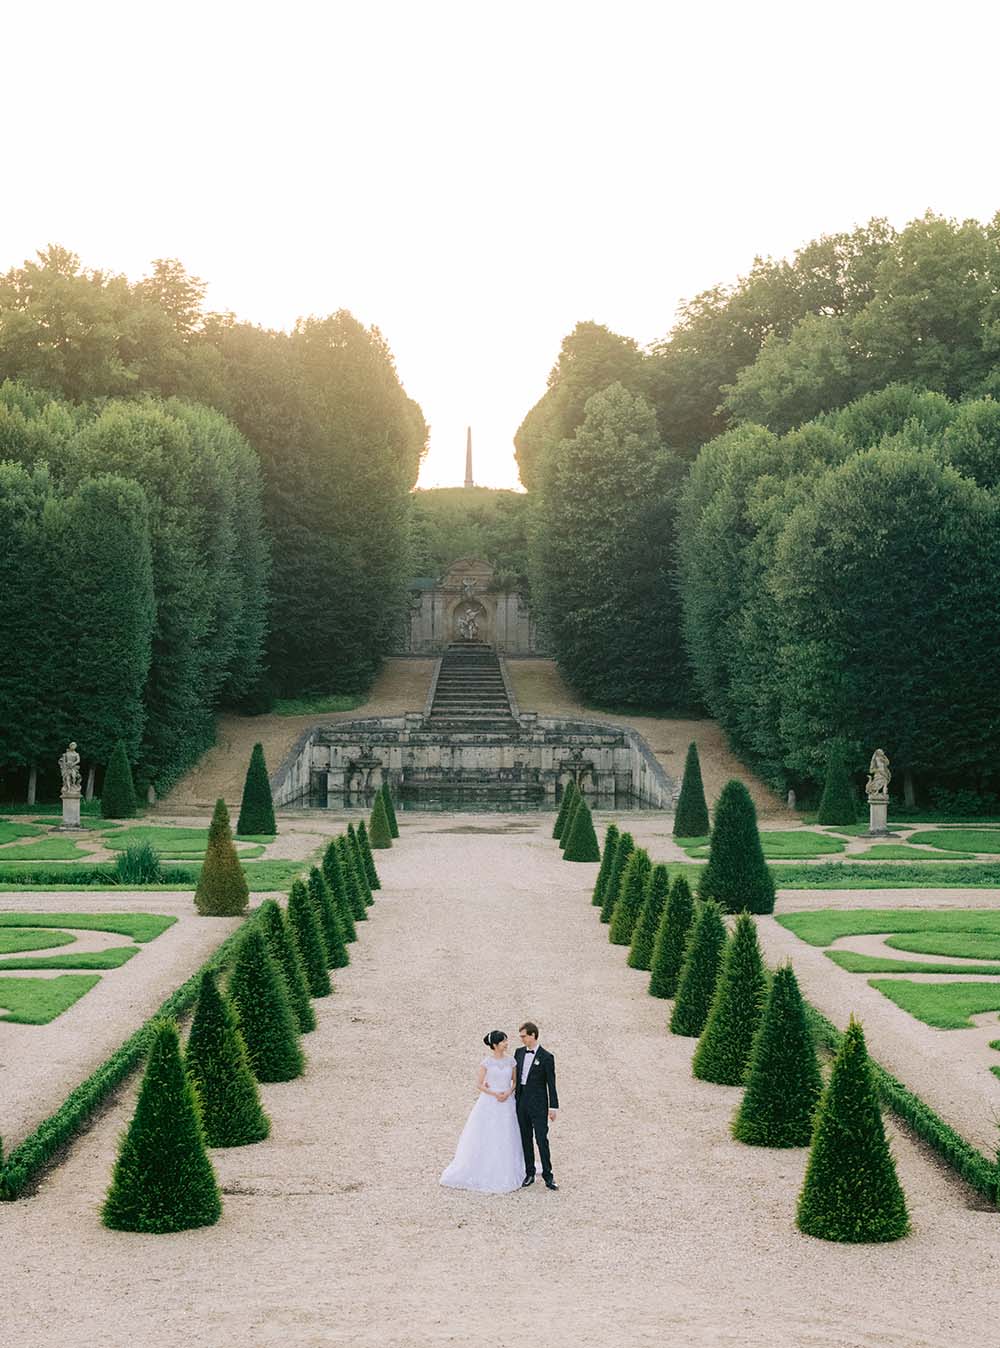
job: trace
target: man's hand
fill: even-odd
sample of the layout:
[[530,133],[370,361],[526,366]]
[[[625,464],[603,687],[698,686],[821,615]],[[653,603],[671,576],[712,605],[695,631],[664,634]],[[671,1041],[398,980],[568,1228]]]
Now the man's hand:
[[558,1111],[555,1109],[549,1109],[548,1113],[548,1117],[550,1122],[555,1121]]

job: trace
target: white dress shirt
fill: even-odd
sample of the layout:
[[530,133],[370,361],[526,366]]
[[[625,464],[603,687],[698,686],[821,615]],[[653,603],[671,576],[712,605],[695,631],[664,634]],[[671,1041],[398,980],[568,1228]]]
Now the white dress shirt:
[[521,1084],[524,1085],[527,1080],[528,1074],[533,1064],[538,1051],[539,1045],[536,1044],[535,1048],[531,1050],[526,1049],[522,1063],[522,1069]]

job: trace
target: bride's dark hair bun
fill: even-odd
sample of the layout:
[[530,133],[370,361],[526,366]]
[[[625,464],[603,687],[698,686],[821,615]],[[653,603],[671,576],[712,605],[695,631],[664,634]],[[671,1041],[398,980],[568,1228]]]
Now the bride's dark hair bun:
[[507,1035],[503,1032],[499,1030],[493,1030],[484,1036],[484,1044],[491,1049],[500,1043],[507,1039]]

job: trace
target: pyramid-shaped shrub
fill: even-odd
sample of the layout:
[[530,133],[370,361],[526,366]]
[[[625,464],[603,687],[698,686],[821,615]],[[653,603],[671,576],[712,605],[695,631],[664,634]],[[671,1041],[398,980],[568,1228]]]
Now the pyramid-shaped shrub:
[[727,912],[769,913],[773,911],[775,895],[774,883],[764,857],[757,825],[756,810],[748,790],[742,782],[733,779],[726,784],[717,803],[708,861],[701,874],[698,891],[700,899],[714,899]]
[[698,838],[708,836],[710,829],[709,815],[703,787],[697,744],[693,742],[688,747],[681,789],[676,806],[672,834],[679,838]]
[[743,1099],[732,1125],[733,1136],[744,1144],[768,1147],[801,1147],[809,1144],[822,1085],[813,1039],[808,1027],[804,1004],[791,965],[783,965],[773,976],[761,1023],[753,1043]]
[[300,1032],[310,1032],[316,1028],[315,1014],[311,1005],[305,972],[297,942],[284,913],[276,901],[270,898],[261,905],[258,920],[267,942],[269,951],[280,973],[283,977],[288,1000]]
[[131,769],[123,742],[119,740],[116,744],[107,767],[102,785],[100,804],[102,817],[113,819],[133,818],[137,812],[137,801]]
[[348,897],[337,842],[332,838],[325,850],[322,865],[323,872],[334,901],[345,942],[350,943],[357,939],[353,913]]
[[272,794],[262,746],[259,741],[253,748],[246,776],[237,827],[237,835],[275,834],[276,830]]
[[371,906],[374,901],[372,890],[368,882],[367,874],[357,833],[352,823],[348,823],[347,832],[348,843],[354,863],[358,884],[366,906]]
[[250,1144],[267,1138],[270,1130],[269,1120],[263,1109],[243,1038],[238,1029],[235,1013],[217,989],[214,973],[207,971],[202,975],[198,1000],[184,1057],[185,1070],[195,1089],[200,1105],[205,1140],[209,1147],[230,1147]]
[[394,840],[399,838],[399,830],[390,787],[388,782],[384,782],[379,791],[382,795],[387,817],[389,821],[391,836]]
[[364,893],[356,872],[355,855],[346,834],[340,836],[336,841],[348,904],[355,922],[367,920],[367,914]]
[[121,1142],[110,1187],[102,1209],[103,1225],[118,1230],[161,1234],[213,1225],[221,1215],[220,1193],[206,1147],[195,1090],[184,1071],[176,1025],[171,1021],[160,1021],[152,1029],[150,1051],[133,1118]]
[[213,814],[204,860],[199,874],[195,895],[195,905],[199,914],[207,916],[233,916],[243,914],[246,910],[249,892],[247,882],[236,851],[231,832],[227,807],[223,798],[218,798]]
[[822,825],[845,826],[853,825],[857,819],[854,792],[847,769],[843,746],[837,745],[831,749],[828,758],[825,782],[816,821]]
[[576,799],[578,792],[575,780],[571,779],[566,785],[563,792],[559,809],[553,826],[552,837],[557,840],[561,840],[568,815]]
[[601,864],[593,892],[591,901],[593,906],[601,907],[604,890],[611,870],[613,866],[620,835],[616,824],[612,823],[607,826],[601,860]]
[[724,1085],[741,1086],[745,1079],[754,1037],[761,1021],[767,989],[767,981],[753,917],[741,913],[725,946],[718,981],[706,1024],[692,1060],[692,1074],[700,1079]]
[[[383,796],[379,793],[375,797],[370,819],[370,847],[377,849],[391,848],[392,844],[391,826],[386,812]],[[363,820],[359,826],[359,833],[366,828]],[[377,879],[372,888],[378,888]]]
[[886,1136],[870,1069],[862,1027],[852,1017],[835,1059],[830,1079],[820,1101],[804,1182],[798,1203],[796,1223],[804,1233],[831,1241],[856,1243],[893,1241],[910,1231],[905,1199]]
[[634,929],[640,915],[652,867],[650,859],[645,849],[637,848],[630,855],[621,880],[618,899],[614,907],[609,928],[609,940],[613,945],[630,945]]
[[302,959],[308,989],[311,997],[323,997],[329,995],[332,990],[328,972],[326,951],[321,933],[315,918],[312,904],[306,886],[301,879],[296,879],[292,885],[288,901],[288,922],[297,942]]
[[669,1028],[673,1034],[698,1037],[703,1031],[714,996],[726,935],[721,908],[713,899],[698,903],[685,954]]
[[578,806],[574,813],[567,838],[563,857],[564,861],[579,862],[599,862],[601,857],[590,809],[582,794]]
[[655,939],[651,964],[651,976],[648,990],[650,995],[661,998],[675,997],[694,914],[694,901],[688,882],[682,874],[672,882],[664,912]]
[[650,970],[654,945],[665,907],[670,885],[667,866],[659,862],[652,869],[647,883],[641,911],[633,932],[631,947],[627,962],[630,967],[641,970]]
[[283,975],[271,954],[263,933],[258,924],[252,924],[241,942],[234,963],[228,990],[246,1046],[251,1066],[257,1081],[276,1082],[291,1080],[302,1074],[304,1064],[295,1017],[290,1004]]
[[619,895],[622,879],[630,857],[635,849],[634,841],[630,833],[624,831],[620,836],[613,863],[604,892],[600,912],[600,920],[605,923],[610,923],[613,911]]
[[[374,891],[381,888],[380,882],[375,865],[369,836],[364,820],[359,823],[357,834],[364,862],[367,881],[370,889]],[[382,798],[376,797],[377,802]]]
[[323,872],[318,867],[312,867],[309,874],[308,890],[315,918],[321,934],[326,953],[328,969],[347,967],[350,961],[336,906]]

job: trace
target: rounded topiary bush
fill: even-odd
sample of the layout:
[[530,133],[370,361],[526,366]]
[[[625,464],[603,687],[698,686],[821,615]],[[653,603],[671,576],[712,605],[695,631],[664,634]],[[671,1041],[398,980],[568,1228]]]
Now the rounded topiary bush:
[[591,901],[593,906],[600,907],[602,903],[604,890],[611,870],[613,866],[620,836],[619,830],[616,824],[612,823],[607,826],[601,860],[601,864],[593,892]]
[[350,961],[335,903],[324,874],[318,867],[312,867],[309,874],[308,890],[315,918],[321,934],[326,953],[328,969],[347,967]]
[[348,844],[354,864],[359,888],[366,906],[371,906],[374,901],[372,890],[368,882],[367,873],[364,863],[364,859],[357,833],[352,823],[348,823],[347,836]]
[[736,1086],[744,1083],[754,1037],[761,1020],[767,989],[767,981],[753,918],[746,914],[740,914],[725,947],[715,992],[707,1020],[692,1061],[694,1077],[719,1084]]
[[133,1118],[121,1142],[110,1187],[101,1211],[104,1226],[118,1230],[161,1234],[213,1225],[221,1215],[220,1193],[206,1148],[196,1093],[184,1070],[176,1024],[163,1020],[153,1027],[150,1051]]
[[575,801],[578,791],[575,781],[571,779],[566,785],[563,792],[559,809],[553,826],[552,837],[557,840],[561,840],[564,828],[570,811]]
[[215,806],[204,860],[199,874],[195,895],[195,906],[200,914],[206,916],[231,916],[243,914],[246,910],[249,892],[247,882],[238,858],[230,828],[228,812],[224,799],[219,798]]
[[137,810],[137,802],[132,772],[123,742],[118,740],[113,751],[105,773],[101,794],[101,813],[104,818],[123,819],[135,817]]
[[[359,823],[357,834],[359,843],[363,858],[368,886],[373,891],[381,889],[380,881],[376,869],[372,852],[372,848],[364,820]],[[385,824],[388,828],[388,820]],[[377,797],[377,801],[381,798]]]
[[630,967],[648,972],[651,968],[653,949],[665,907],[670,885],[668,867],[659,862],[652,869],[647,884],[641,911],[633,932],[631,947],[627,962]]
[[681,789],[676,806],[672,832],[675,837],[692,839],[707,836],[710,830],[709,815],[702,780],[697,744],[693,742],[688,747]]
[[283,977],[288,1000],[300,1032],[310,1032],[316,1028],[315,1014],[311,1005],[305,972],[297,942],[284,913],[276,901],[270,898],[261,905],[258,920],[277,968]]
[[328,971],[326,951],[306,886],[301,879],[296,879],[292,884],[287,907],[289,925],[295,937],[302,959],[308,989],[311,997],[323,997],[329,995],[332,989]]
[[348,896],[338,847],[335,839],[331,839],[325,850],[322,864],[322,868],[336,908],[341,929],[346,943],[354,942],[357,938],[353,913]]
[[624,831],[620,836],[613,863],[604,892],[600,912],[600,920],[604,923],[610,923],[613,911],[619,895],[622,879],[630,857],[635,849],[634,841],[630,833]]
[[677,992],[669,1027],[672,1034],[699,1037],[707,1020],[714,994],[726,935],[721,909],[713,899],[698,903],[679,979]]
[[249,1060],[256,1079],[263,1082],[279,1082],[293,1079],[302,1074],[304,1063],[295,1019],[289,1000],[284,978],[266,943],[263,932],[253,923],[240,943],[234,963],[228,990],[247,1049]]
[[651,861],[645,849],[639,847],[631,853],[621,879],[618,898],[613,910],[609,928],[609,942],[618,945],[629,945],[645,899],[646,888],[651,872]]
[[714,899],[727,912],[769,913],[773,911],[775,896],[774,883],[764,858],[753,801],[745,785],[734,778],[726,784],[717,803],[708,861],[701,874],[698,891],[700,899]]
[[262,745],[259,741],[254,745],[247,771],[236,832],[240,835],[275,835],[276,829],[272,793],[266,767]]
[[747,1074],[746,1090],[732,1125],[733,1136],[744,1144],[768,1147],[799,1147],[808,1145],[812,1135],[816,1110],[822,1087],[821,1076],[801,994],[791,965],[779,967],[773,976],[762,1019],[753,1043]]
[[831,750],[828,757],[826,777],[816,821],[821,825],[844,826],[853,825],[857,819],[854,790],[847,770],[843,748],[838,745]]
[[398,839],[400,835],[390,787],[388,782],[384,782],[380,789],[390,827],[391,837],[394,839]]
[[563,860],[573,862],[599,862],[601,857],[590,809],[582,795],[574,813],[566,840]]
[[235,1013],[217,989],[214,973],[206,971],[202,976],[198,999],[184,1058],[185,1070],[194,1087],[200,1104],[205,1140],[209,1147],[229,1147],[247,1145],[268,1137],[271,1126],[262,1106],[244,1041],[238,1029]]
[[[370,819],[370,847],[377,849],[385,849],[392,847],[392,836],[390,823],[385,808],[384,799],[381,794],[377,794],[373,806]],[[363,820],[359,826],[359,832],[365,828]],[[373,888],[379,888],[376,876]],[[371,882],[371,873],[368,880]]]
[[355,922],[367,920],[366,904],[362,887],[356,872],[355,854],[346,835],[342,835],[336,840],[341,866],[346,896]]
[[672,882],[653,948],[649,994],[661,998],[671,998],[675,996],[694,913],[694,901],[688,882],[682,874]]
[[886,1137],[870,1068],[862,1028],[852,1017],[835,1059],[829,1082],[820,1100],[804,1183],[798,1202],[796,1222],[803,1233],[838,1242],[887,1242],[903,1237],[910,1229],[905,1199]]

